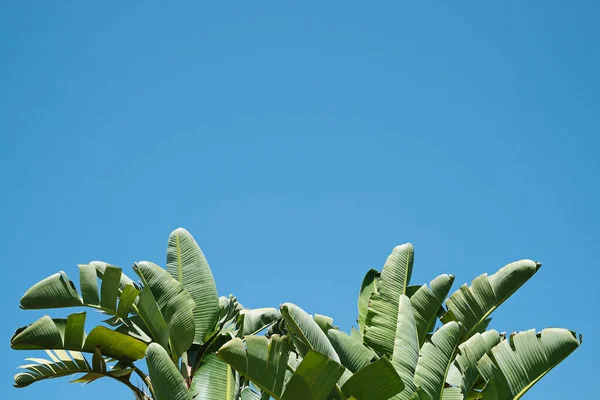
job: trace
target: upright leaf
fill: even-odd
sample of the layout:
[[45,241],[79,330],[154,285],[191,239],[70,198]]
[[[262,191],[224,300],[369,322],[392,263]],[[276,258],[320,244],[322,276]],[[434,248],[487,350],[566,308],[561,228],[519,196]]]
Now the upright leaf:
[[194,339],[194,331],[195,327],[193,310],[196,305],[190,295],[182,285],[176,280],[171,277],[168,272],[151,262],[143,261],[134,265],[134,270],[140,277],[146,286],[150,288],[163,317],[169,328],[169,332],[170,342],[173,349],[174,355],[178,357],[189,349]]
[[453,322],[444,325],[437,330],[431,338],[431,342],[427,342],[423,345],[415,372],[414,383],[417,387],[421,387],[426,394],[432,399],[440,399],[443,391],[447,373],[457,346],[460,334],[460,328],[458,323]]
[[230,365],[243,376],[250,380],[262,390],[277,398],[281,397],[291,345],[288,338],[277,335],[273,335],[270,340],[262,336],[246,336],[246,345],[241,339],[237,338],[231,340],[221,347],[217,353],[219,357]]
[[101,306],[105,309],[107,309],[116,313],[117,300],[118,296],[118,292],[122,271],[120,268],[108,265],[105,270],[102,281],[101,292]]
[[430,282],[430,287],[424,285],[417,289],[410,299],[415,316],[415,320],[420,346],[424,343],[427,335],[434,324],[436,320],[438,312],[444,301],[454,281],[454,275],[442,274]]
[[458,353],[448,372],[446,382],[461,389],[462,394],[467,395],[469,394],[479,379],[480,375],[477,368],[478,361],[496,345],[502,340],[502,336],[496,330],[491,330],[483,333],[477,333],[470,338],[465,342],[461,343],[458,348]]
[[231,368],[228,364],[221,360],[213,353],[204,357],[200,366],[193,376],[192,384],[190,388],[190,392],[194,398],[206,400],[236,400],[236,382]]
[[79,265],[80,275],[80,287],[82,295],[83,301],[85,304],[96,305],[100,305],[100,299],[98,293],[98,278],[96,269],[94,266],[85,264],[87,265]]
[[167,270],[173,278],[180,282],[189,293],[196,304],[194,311],[195,333],[194,342],[203,344],[207,336],[214,330],[219,314],[219,301],[213,276],[208,263],[201,250],[191,235],[184,228],[179,228],[172,232],[169,238],[167,253]]
[[416,388],[412,381],[419,361],[419,344],[414,314],[410,299],[405,295],[401,295],[399,299],[399,304],[397,312],[397,324],[395,334],[394,348],[392,358],[392,363],[396,369],[404,384],[405,388],[395,399],[400,400],[408,400]]
[[399,299],[401,295],[405,295],[412,271],[414,258],[414,247],[409,243],[395,247],[389,256],[384,266],[377,284],[377,289],[371,296],[365,321],[364,338],[365,343],[381,354],[391,356],[394,346]]
[[362,335],[364,332],[365,323],[368,310],[368,307],[371,296],[377,289],[376,284],[379,277],[379,273],[376,269],[371,269],[366,274],[361,285],[358,302],[358,323],[359,331]]
[[146,359],[150,378],[152,382],[152,386],[155,397],[155,400],[192,400],[192,396],[188,391],[186,383],[164,348],[156,343],[151,343],[146,352]]

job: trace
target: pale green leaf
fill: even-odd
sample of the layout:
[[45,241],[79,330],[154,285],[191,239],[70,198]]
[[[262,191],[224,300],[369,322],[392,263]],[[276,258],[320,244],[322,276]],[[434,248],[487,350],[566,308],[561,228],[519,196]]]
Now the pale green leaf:
[[365,343],[379,353],[391,356],[393,352],[397,321],[398,306],[400,296],[405,294],[412,272],[414,257],[414,247],[409,243],[395,247],[389,256],[382,270],[378,281],[376,290],[371,296],[365,321],[364,338]]

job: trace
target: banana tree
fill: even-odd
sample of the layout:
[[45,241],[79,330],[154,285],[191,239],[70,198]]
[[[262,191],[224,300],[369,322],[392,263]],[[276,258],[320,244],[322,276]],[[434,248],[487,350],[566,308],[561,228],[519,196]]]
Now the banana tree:
[[[337,367],[336,373],[330,372],[326,387],[321,385],[321,391],[309,398],[316,400],[341,399],[372,400],[438,400],[484,399],[497,400],[519,399],[536,383],[581,344],[581,337],[566,329],[550,328],[538,333],[531,330],[507,336],[488,328],[494,311],[539,270],[542,264],[529,260],[521,260],[507,265],[492,275],[483,274],[473,280],[470,286],[465,284],[446,299],[455,279],[452,275],[441,275],[432,280],[429,285],[411,286],[410,281],[414,260],[414,248],[410,243],[393,248],[381,271],[369,270],[361,285],[358,302],[358,328],[346,334],[333,325],[333,319],[320,315],[311,316],[295,305],[287,303],[279,307],[283,318],[270,328],[271,341],[278,341],[281,334],[292,344],[281,356],[288,359],[288,371],[299,371],[305,359],[319,353],[328,360],[328,365]],[[290,374],[277,374],[278,369],[269,364],[272,344],[267,343],[265,338],[258,339],[247,335],[244,355],[242,339],[227,343],[216,354],[261,389],[255,393],[285,400],[293,388]],[[261,340],[263,350],[254,349],[256,340]],[[316,375],[326,374],[324,370],[314,369]]]
[[[87,334],[85,329],[86,311],[74,312],[66,318],[52,318],[46,315],[30,325],[18,329],[11,340],[11,348],[18,350],[44,350],[49,358],[27,358],[28,363],[20,367],[26,371],[14,375],[15,387],[22,388],[42,380],[80,374],[71,382],[88,383],[103,377],[115,379],[130,388],[138,399],[189,399],[196,398],[219,400],[244,398],[239,375],[215,355],[215,351],[232,338],[259,332],[279,320],[279,312],[273,308],[247,310],[232,296],[219,298],[211,270],[201,250],[191,235],[181,227],[170,234],[168,244],[165,270],[152,262],[142,261],[134,264],[133,269],[140,281],[135,282],[124,274],[120,268],[98,261],[79,266],[80,292],[64,272],[57,273],[39,282],[26,291],[20,301],[21,308],[32,310],[59,308],[88,308],[106,315],[105,325],[96,326]],[[139,387],[130,382],[132,374],[138,375],[144,385]],[[146,361],[148,374],[141,364]]]

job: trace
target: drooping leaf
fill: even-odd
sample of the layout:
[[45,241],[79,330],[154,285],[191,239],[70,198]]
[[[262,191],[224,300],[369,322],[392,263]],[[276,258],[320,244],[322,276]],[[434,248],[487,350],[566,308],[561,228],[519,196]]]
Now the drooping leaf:
[[465,284],[451,295],[447,302],[448,311],[441,318],[443,323],[454,321],[460,322],[462,330],[462,340],[467,339],[474,334],[485,330],[484,325],[490,314],[539,270],[542,264],[529,260],[521,260],[505,266],[489,277],[485,273],[474,279],[470,287]]
[[192,298],[185,288],[166,271],[158,266],[150,262],[144,261],[134,264],[134,270],[141,278],[145,286],[150,288],[163,317],[169,328],[169,334],[170,342],[174,355],[178,357],[189,349],[194,340],[194,330],[195,328],[193,311],[196,306]]
[[190,233],[182,228],[178,228],[170,234],[167,251],[167,271],[188,291],[196,305],[194,311],[195,333],[194,343],[203,344],[207,336],[213,331],[219,316],[219,301],[213,276],[206,258]]
[[303,359],[287,384],[281,400],[304,400],[308,399],[315,400],[325,400],[335,390],[336,384],[341,377],[345,368],[335,361],[325,355],[315,351],[310,350]]
[[405,294],[412,271],[414,258],[414,247],[408,243],[396,247],[388,257],[376,286],[376,290],[371,296],[365,321],[364,338],[365,343],[379,353],[391,356],[393,352],[397,320],[398,306],[400,296]]
[[329,357],[333,360],[339,363],[340,359],[332,345],[323,331],[310,315],[296,305],[289,303],[285,303],[280,306],[281,313],[285,321],[288,330],[294,342],[303,357],[310,350],[314,350]]
[[421,348],[420,355],[415,372],[414,383],[417,387],[421,387],[426,394],[432,399],[437,399],[441,398],[446,378],[447,372],[458,344],[460,333],[460,327],[458,323],[452,321],[440,327],[433,335],[430,342],[426,342]]
[[22,309],[38,309],[57,308],[79,306],[83,304],[72,281],[69,280],[65,272],[61,271],[37,283],[27,290],[19,302]]
[[[11,340],[11,348],[18,350],[51,349],[60,349],[64,348],[62,336],[57,323],[66,327],[66,319],[58,319],[54,320],[48,316],[44,316],[39,319],[30,325],[17,329]],[[74,350],[81,350],[79,349],[71,349]]]
[[343,332],[333,329],[327,330],[327,336],[340,359],[341,364],[349,370],[354,373],[370,364],[370,363],[376,356],[374,351],[364,346],[361,341],[355,339]]
[[86,338],[83,328],[85,320],[85,312],[71,315],[68,319],[55,319],[45,316],[28,326],[17,330],[11,340],[11,348],[18,350],[48,349],[61,350],[72,350],[93,353],[96,347],[100,347],[103,355],[117,359],[129,360],[131,361],[143,358],[147,345],[143,342],[128,335],[100,326],[95,327]]
[[342,386],[342,390],[347,396],[351,396],[358,400],[386,400],[401,392],[405,388],[402,380],[391,362],[385,356],[375,362],[361,369],[357,372]]
[[411,304],[415,315],[415,321],[417,329],[420,347],[425,341],[426,335],[430,332],[430,328],[435,322],[438,311],[442,305],[454,281],[454,275],[442,274],[430,282],[430,287],[424,285],[417,289],[414,294],[410,297]]
[[277,309],[273,308],[260,308],[258,309],[245,309],[240,312],[244,315],[244,335],[251,335],[256,334],[266,328],[267,328],[281,318],[281,315]]
[[246,336],[246,344],[239,338],[232,339],[219,349],[218,356],[246,378],[250,380],[262,390],[277,398],[281,397],[291,344],[288,338],[277,335],[273,335],[270,340],[264,336]]
[[492,348],[490,356],[484,354],[478,364],[479,370],[488,383],[482,394],[485,399],[489,397],[500,400],[511,399],[519,399],[537,382],[559,363],[580,346],[581,340],[576,338],[575,333],[566,329],[554,328],[547,328],[536,334],[535,330],[520,332],[511,337],[512,347],[508,340],[503,340]]
[[236,400],[236,382],[231,367],[225,362],[220,359],[213,353],[204,357],[200,366],[193,376],[190,392],[194,398],[208,400]]
[[120,360],[133,361],[143,358],[148,345],[142,341],[128,335],[107,328],[103,326],[96,326],[88,335],[86,339],[85,344],[82,351],[87,352],[93,352],[94,347],[99,347],[103,355]]
[[164,348],[160,345],[156,343],[151,343],[146,352],[146,360],[148,367],[149,375],[152,382],[152,386],[156,400],[192,400],[192,396],[188,391],[185,381],[179,372],[177,368]]
[[373,293],[377,290],[376,283],[379,278],[379,273],[376,269],[372,269],[367,272],[364,278],[360,289],[358,301],[358,323],[359,331],[362,335],[364,333],[364,329],[368,308],[369,301]]
[[[21,388],[28,386],[33,383],[43,380],[67,376],[80,373],[90,373],[94,371],[81,353],[74,351],[56,353],[48,352],[53,358],[50,360],[39,358],[27,358],[26,360],[32,363],[18,367],[27,371],[18,373],[14,377],[14,387]],[[108,373],[104,373],[96,373],[97,377],[108,376]]]
[[313,317],[314,320],[321,329],[325,334],[331,329],[336,329],[338,328],[333,325],[333,318],[324,315],[316,314]]

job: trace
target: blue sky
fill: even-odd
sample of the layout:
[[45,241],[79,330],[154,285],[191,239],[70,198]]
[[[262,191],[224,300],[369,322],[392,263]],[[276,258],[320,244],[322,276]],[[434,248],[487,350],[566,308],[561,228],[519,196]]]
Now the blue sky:
[[410,241],[417,247],[413,283],[425,283],[442,273],[455,273],[457,286],[516,259],[531,258],[544,262],[541,271],[494,314],[493,328],[506,332],[560,325],[585,334],[584,346],[531,390],[527,399],[588,398],[597,370],[598,342],[596,328],[600,191],[598,181],[600,62],[599,31],[600,5],[595,1],[463,2],[325,2],[219,2],[165,1],[141,2],[13,1],[0,2],[0,165],[4,190],[0,200],[2,257],[5,285],[0,295],[4,308],[0,398],[104,399],[107,394],[129,399],[127,388],[102,380],[85,387],[50,380],[19,391],[10,387],[16,366],[29,354],[8,349],[11,333],[45,313],[19,310],[18,299],[31,284],[61,269],[77,281],[77,264],[99,259],[130,269],[133,261],[147,259],[164,264],[168,233],[180,225],[191,231],[207,255],[221,295],[233,293],[248,307],[273,306],[291,300],[312,313],[328,314],[347,331],[356,317],[357,291],[367,269],[380,268],[394,245]]

